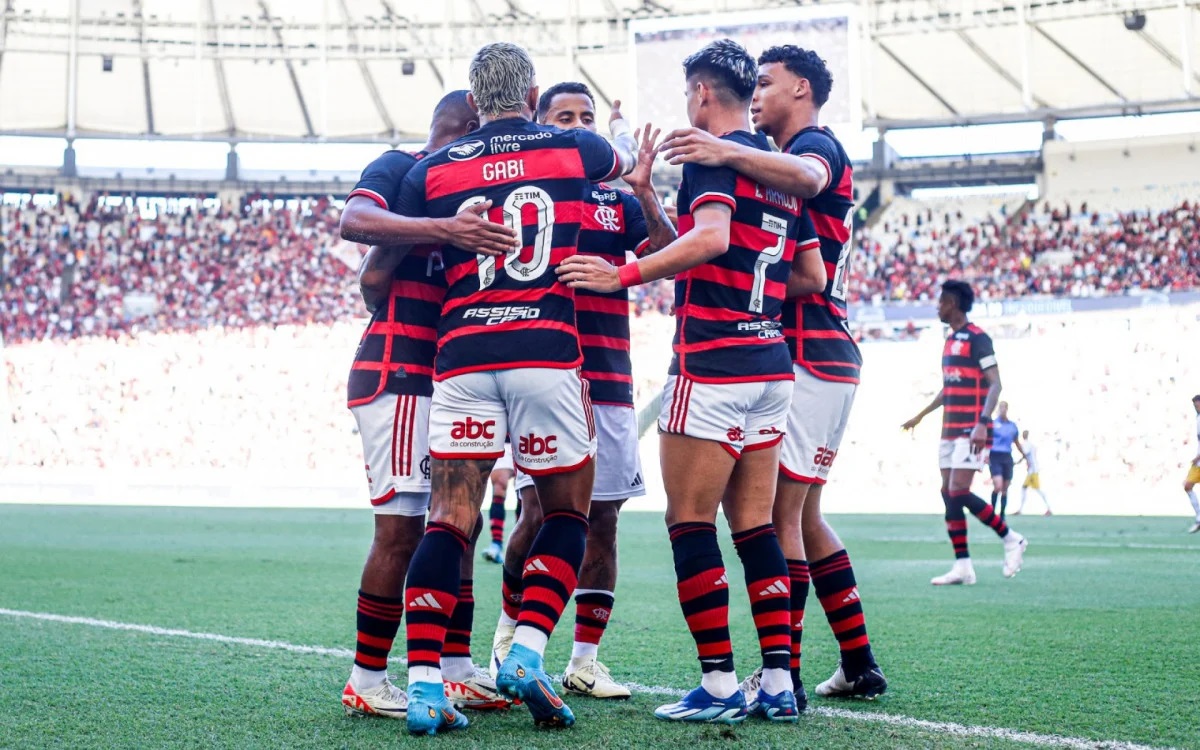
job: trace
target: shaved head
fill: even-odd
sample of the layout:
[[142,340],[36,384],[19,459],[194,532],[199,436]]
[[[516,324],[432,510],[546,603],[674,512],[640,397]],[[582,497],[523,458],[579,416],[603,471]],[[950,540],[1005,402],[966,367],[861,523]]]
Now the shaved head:
[[479,116],[469,104],[466,90],[454,90],[444,95],[435,107],[430,128],[429,145],[436,149],[471,132],[479,127]]

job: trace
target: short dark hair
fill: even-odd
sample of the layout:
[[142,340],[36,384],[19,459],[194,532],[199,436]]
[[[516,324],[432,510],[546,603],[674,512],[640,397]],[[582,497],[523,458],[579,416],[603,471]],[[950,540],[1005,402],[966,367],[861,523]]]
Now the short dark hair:
[[556,96],[563,94],[577,94],[587,96],[595,107],[595,98],[589,87],[585,83],[569,81],[555,84],[540,94],[537,107],[536,118],[540,122],[549,111],[553,100]]
[[743,46],[728,38],[713,41],[695,53],[686,58],[683,63],[686,76],[700,75],[708,77],[718,88],[723,88],[730,92],[738,102],[748,101],[752,98],[757,82],[757,69],[753,58]]
[[812,91],[813,101],[817,107],[822,107],[828,100],[832,87],[833,79],[825,61],[816,52],[793,45],[782,45],[769,48],[762,53],[757,61],[759,65],[771,63],[782,63],[790,72],[799,77],[808,80]]
[[1200,394],[1198,394],[1194,396],[1193,395],[1192,400],[1193,402],[1200,401]]
[[975,297],[975,293],[971,287],[967,282],[956,280],[951,280],[945,282],[942,286],[942,294],[949,294],[954,297],[960,310],[965,313],[972,309]]

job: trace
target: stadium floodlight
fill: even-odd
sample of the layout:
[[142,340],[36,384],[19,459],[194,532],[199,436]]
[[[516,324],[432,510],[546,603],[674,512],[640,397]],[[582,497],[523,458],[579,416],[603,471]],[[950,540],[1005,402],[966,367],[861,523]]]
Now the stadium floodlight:
[[1138,10],[1134,10],[1124,15],[1123,20],[1125,28],[1130,31],[1140,31],[1144,29],[1146,24],[1146,17],[1144,13]]

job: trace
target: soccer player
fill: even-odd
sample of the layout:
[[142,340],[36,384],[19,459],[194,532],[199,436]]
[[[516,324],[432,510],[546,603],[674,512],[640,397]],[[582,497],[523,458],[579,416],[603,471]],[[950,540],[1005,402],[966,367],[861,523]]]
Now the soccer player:
[[[885,691],[887,684],[873,657],[853,568],[844,546],[822,514],[820,501],[832,465],[838,454],[859,379],[862,357],[847,324],[845,289],[852,253],[853,176],[848,156],[831,131],[819,125],[820,109],[827,102],[833,81],[826,64],[815,52],[790,45],[768,48],[759,58],[758,81],[750,111],[757,131],[771,136],[783,152],[777,154],[744,147],[693,129],[670,133],[662,153],[672,163],[702,163],[714,166],[730,166],[768,186],[805,199],[805,211],[813,218],[827,279],[816,291],[790,299],[783,309],[784,329],[794,361],[795,382],[781,458],[773,517],[791,576],[792,642],[791,671],[798,707],[803,709],[808,700],[799,674],[803,620],[810,580],[840,647],[841,661],[833,676],[816,689],[821,696],[874,698]],[[742,683],[750,703],[758,689],[757,673]]]
[[511,649],[495,680],[501,693],[525,702],[538,725],[571,726],[575,717],[556,694],[543,666],[543,650],[574,588],[584,553],[594,468],[595,434],[587,383],[578,374],[582,363],[573,290],[557,280],[556,267],[575,253],[585,197],[593,182],[615,178],[633,169],[637,147],[624,119],[609,123],[616,145],[582,128],[564,131],[530,122],[538,100],[533,63],[523,48],[504,42],[482,46],[469,64],[470,98],[480,117],[480,129],[418,162],[405,178],[399,203],[402,214],[448,216],[477,203],[491,201],[490,217],[519,232],[521,245],[500,258],[479,255],[452,244],[443,247],[448,289],[442,308],[430,414],[431,496],[430,522],[410,565],[405,590],[410,706],[407,729],[413,734],[431,734],[468,725],[443,694],[440,661],[459,588],[459,565],[482,502],[484,483],[510,434],[516,468],[533,475],[545,516],[523,570],[523,598]]
[[1002,520],[1006,518],[1008,500],[1007,495],[1013,476],[1013,460],[1011,452],[1014,445],[1024,458],[1026,454],[1020,443],[1018,426],[1008,418],[1008,403],[1002,400],[998,406],[997,416],[993,424],[992,434],[993,438],[989,458],[989,465],[993,488],[991,495],[991,505],[993,512],[997,512]]
[[975,584],[976,575],[969,555],[965,514],[968,510],[1000,536],[1004,543],[1003,576],[1012,578],[1021,570],[1027,540],[993,512],[990,505],[970,491],[975,472],[984,468],[984,452],[991,443],[991,419],[1002,385],[991,338],[966,318],[974,302],[974,292],[966,282],[951,280],[943,284],[938,307],[938,318],[951,329],[944,345],[942,360],[943,387],[931,402],[915,417],[901,425],[904,430],[913,430],[925,416],[943,407],[943,422],[939,454],[946,525],[955,553],[955,563],[950,571],[931,580],[934,585]]
[[498,564],[503,562],[505,507],[508,486],[514,477],[514,467],[512,461],[511,447],[506,443],[503,456],[498,459],[491,472],[489,479],[492,489],[491,502],[489,512],[491,543],[482,554],[484,559]]
[[[348,380],[348,403],[362,436],[370,499],[375,515],[374,538],[363,570],[357,606],[357,646],[352,671],[341,698],[348,714],[405,719],[408,697],[387,678],[387,660],[401,620],[403,584],[409,562],[422,534],[429,495],[428,418],[436,327],[446,286],[440,258],[426,246],[407,254],[375,246],[369,250],[358,273],[363,297],[372,317],[361,339]],[[442,242],[453,236],[482,251],[502,252],[515,242],[515,234],[508,228],[487,221],[478,214],[487,207],[473,207],[450,219],[413,218],[394,214],[401,182],[418,159],[478,127],[477,117],[467,103],[465,90],[448,93],[435,108],[428,143],[416,154],[390,150],[371,163],[348,198],[341,222],[343,238],[372,243]],[[467,639],[464,660],[461,638],[446,655],[447,688],[455,699],[470,707],[493,707],[506,704],[495,691],[494,681],[470,663],[469,638],[473,608],[468,602],[454,611],[454,630]],[[471,572],[466,570],[462,584],[469,592]]]
[[1192,398],[1193,406],[1197,414],[1196,424],[1197,446],[1197,455],[1193,458],[1184,482],[1184,489],[1195,512],[1195,523],[1189,528],[1189,533],[1195,533],[1200,532],[1200,503],[1195,492],[1195,486],[1200,483],[1200,393]]
[[1029,433],[1027,429],[1022,433],[1023,447],[1022,454],[1027,466],[1027,474],[1022,486],[1020,506],[1013,515],[1019,515],[1024,508],[1027,490],[1032,489],[1038,493],[1045,507],[1044,516],[1053,515],[1046,496],[1040,485],[1040,466],[1037,456],[1037,448],[1029,439]]
[[[797,721],[798,712],[789,672],[790,642],[790,591],[787,566],[771,521],[779,456],[794,376],[782,330],[781,311],[792,264],[799,261],[819,290],[826,283],[816,246],[797,254],[801,207],[798,198],[766,187],[730,169],[685,165],[678,199],[680,238],[662,251],[618,268],[597,257],[576,256],[559,268],[563,278],[579,288],[606,292],[675,275],[676,351],[662,397],[660,456],[668,504],[667,517],[682,608],[697,647],[703,675],[700,686],[675,703],[659,707],[654,714],[664,720],[737,723],[745,719],[748,707],[736,680],[728,623],[728,581],[716,534],[715,517],[722,504],[743,566],[762,657],[762,685],[755,699],[756,714],[774,721]],[[684,61],[688,117],[693,126],[763,151],[769,148],[764,135],[751,135],[747,109],[756,83],[756,62],[739,44],[727,39],[714,41]]]
[[[576,292],[577,317],[583,354],[582,376],[588,381],[597,436],[596,477],[592,492],[586,551],[575,596],[576,609],[575,636],[571,657],[561,681],[568,692],[599,698],[622,699],[630,697],[630,690],[614,681],[606,666],[598,661],[598,648],[612,611],[617,573],[617,534],[619,510],[628,498],[645,495],[640,462],[630,354],[629,297],[626,288],[604,294],[581,289]],[[648,125],[641,135],[637,168],[623,179],[635,190],[632,195],[605,183],[596,183],[584,200],[583,219],[578,242],[578,253],[600,257],[617,266],[625,265],[627,252],[643,255],[664,248],[677,237],[650,181],[657,135]],[[498,670],[511,644],[522,593],[520,572],[543,517],[531,475],[521,472],[516,483],[525,510],[510,539],[503,574],[503,606],[497,626],[490,669]],[[540,95],[537,122],[564,129],[581,128],[596,132],[594,99],[588,86],[574,81],[554,84]],[[615,103],[613,117],[620,117],[619,102]]]

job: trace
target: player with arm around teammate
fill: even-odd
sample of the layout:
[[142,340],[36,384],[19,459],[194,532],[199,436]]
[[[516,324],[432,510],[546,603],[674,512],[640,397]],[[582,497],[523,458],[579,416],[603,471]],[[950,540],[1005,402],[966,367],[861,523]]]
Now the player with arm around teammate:
[[415,735],[465,727],[467,722],[442,695],[440,661],[459,588],[459,563],[479,513],[485,483],[510,434],[516,467],[534,476],[545,517],[523,570],[524,595],[511,650],[496,678],[500,693],[523,700],[538,724],[569,727],[575,721],[544,671],[543,650],[574,588],[584,553],[594,466],[595,440],[587,383],[579,375],[581,356],[573,290],[557,281],[556,268],[575,253],[584,196],[591,182],[618,177],[633,168],[636,148],[627,122],[611,123],[615,144],[584,130],[563,131],[530,122],[538,98],[533,63],[522,47],[502,42],[482,46],[470,63],[471,101],[480,115],[481,129],[422,160],[407,176],[401,190],[401,212],[415,216],[447,216],[479,203],[491,202],[489,217],[519,232],[521,246],[498,258],[476,254],[450,244],[443,247],[448,290],[442,305],[430,416],[431,494],[430,522],[410,565],[405,591],[410,703],[408,730]]
[[951,280],[943,284],[938,307],[939,319],[951,329],[942,350],[943,387],[931,402],[915,417],[901,425],[904,430],[913,430],[925,416],[939,408],[944,412],[939,454],[946,527],[955,553],[955,563],[950,571],[931,580],[932,585],[973,585],[977,580],[969,554],[965,513],[969,511],[998,535],[1004,542],[1003,576],[1013,578],[1021,569],[1027,541],[994,513],[988,503],[970,491],[975,473],[985,467],[985,453],[991,442],[991,415],[999,399],[1002,384],[991,338],[967,318],[974,302],[974,292],[966,282]]
[[[731,169],[686,165],[678,198],[680,238],[660,252],[618,268],[596,257],[576,256],[559,270],[563,278],[576,287],[606,292],[674,275],[676,326],[674,352],[659,417],[660,457],[668,504],[667,515],[681,606],[696,644],[702,671],[701,685],[678,702],[658,707],[656,717],[675,721],[738,723],[745,719],[748,708],[735,676],[728,624],[729,585],[716,535],[716,514],[723,505],[744,570],[762,658],[762,685],[755,698],[755,714],[772,721],[794,722],[799,717],[790,675],[790,590],[787,566],[771,521],[781,440],[786,423],[794,376],[782,329],[781,312],[792,267],[813,264],[813,288],[823,288],[825,279],[816,246],[797,252],[802,205],[796,197],[768,189]],[[749,133],[748,105],[755,88],[756,63],[741,46],[727,39],[712,42],[684,62],[688,117],[693,125],[731,141],[767,150],[766,137]]]
[[[586,550],[576,594],[575,637],[570,660],[561,679],[567,692],[599,698],[621,699],[630,697],[630,690],[613,680],[606,666],[597,660],[599,644],[607,627],[615,601],[618,514],[627,498],[645,495],[640,462],[630,354],[629,298],[627,289],[602,294],[578,288],[575,298],[583,359],[582,375],[588,383],[597,435],[596,477],[592,492]],[[632,194],[605,183],[595,183],[585,199],[578,248],[580,254],[600,257],[618,266],[625,264],[628,252],[640,256],[665,247],[677,237],[650,182],[656,135],[648,125],[641,135],[637,167],[623,179],[635,190]],[[510,538],[503,571],[502,609],[495,633],[490,669],[498,671],[510,647],[522,596],[521,575],[531,543],[542,523],[542,513],[532,475],[522,472],[515,479],[524,512]],[[540,95],[537,122],[565,129],[581,128],[595,132],[595,104],[590,89],[580,82],[554,84]],[[620,118],[618,101],[612,117]]]

